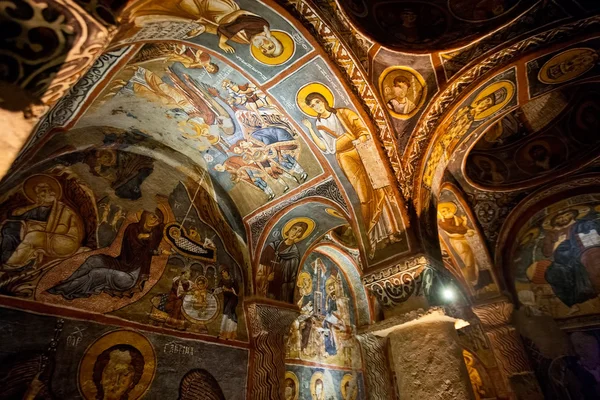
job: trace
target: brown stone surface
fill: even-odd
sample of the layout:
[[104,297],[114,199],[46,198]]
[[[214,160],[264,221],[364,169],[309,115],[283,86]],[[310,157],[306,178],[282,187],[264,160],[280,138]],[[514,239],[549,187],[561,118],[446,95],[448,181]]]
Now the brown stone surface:
[[389,335],[392,358],[397,380],[399,398],[406,400],[438,399],[453,400],[474,399],[468,373],[462,355],[462,349],[458,342],[458,336],[454,327],[455,320],[444,316],[436,316],[432,315],[400,326]]

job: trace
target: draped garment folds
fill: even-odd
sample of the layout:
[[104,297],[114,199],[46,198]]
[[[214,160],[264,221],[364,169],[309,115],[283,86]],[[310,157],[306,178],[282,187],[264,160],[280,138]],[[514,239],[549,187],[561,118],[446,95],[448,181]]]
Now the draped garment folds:
[[162,239],[164,225],[163,227],[162,221],[157,225],[149,229],[145,228],[146,219],[150,213],[144,211],[139,222],[128,225],[124,233],[121,252],[116,258],[105,254],[99,254],[91,256],[66,280],[47,291],[52,294],[59,294],[67,299],[84,298],[104,292],[114,296],[132,296],[134,287],[140,290],[149,276],[152,258]]
[[300,260],[300,254],[296,244],[287,245],[284,241],[278,240],[269,244],[262,253],[260,264],[264,265],[269,272],[273,273],[273,280],[269,283],[268,288],[269,294],[276,299],[292,303],[293,299],[297,272]]
[[52,258],[65,258],[74,254],[79,248],[84,236],[84,228],[82,220],[75,211],[61,201],[56,201],[50,206],[41,206],[33,208],[19,215],[12,215],[2,226],[2,233],[1,244],[2,250],[1,261],[12,267],[22,267],[35,258],[38,252]]
[[[582,241],[581,236],[589,235],[594,230],[600,234],[600,226],[596,221],[586,220],[580,220],[558,233],[566,233],[563,241],[558,244],[553,254],[554,259],[546,271],[545,278],[552,288],[557,297],[566,305],[570,307],[576,304],[582,303],[597,296],[600,292],[598,292],[598,284],[595,278],[600,267],[600,245],[587,246]],[[546,252],[550,249],[545,248]]]
[[400,232],[399,217],[398,212],[391,203],[387,191],[388,187],[374,188],[363,162],[353,142],[360,139],[360,137],[370,135],[368,130],[358,115],[353,110],[342,108],[337,108],[328,119],[337,118],[341,124],[343,131],[335,131],[322,124],[326,121],[322,118],[317,119],[317,128],[323,137],[330,136],[336,137],[335,144],[335,150],[336,158],[340,167],[355,191],[359,199],[362,215],[368,227],[367,231],[372,245],[376,244],[389,236]]
[[467,240],[466,235],[469,229],[465,225],[462,217],[452,216],[454,217],[441,219],[438,223],[439,227],[447,233],[451,245],[458,254],[464,264],[463,272],[467,280],[476,285],[478,278],[478,268],[477,268],[474,255],[470,245]]

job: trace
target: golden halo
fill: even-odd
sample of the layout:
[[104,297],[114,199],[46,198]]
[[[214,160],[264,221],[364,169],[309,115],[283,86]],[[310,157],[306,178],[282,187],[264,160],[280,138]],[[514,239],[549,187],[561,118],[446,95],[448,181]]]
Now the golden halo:
[[312,375],[311,379],[310,384],[311,395],[313,399],[316,399],[316,382],[319,378],[323,383],[323,389],[325,386],[325,381],[324,376],[322,372],[316,372]]
[[587,53],[591,59],[598,58],[596,51],[590,48],[573,48],[575,49],[570,49],[554,56],[543,65],[538,74],[538,80],[543,83],[548,84],[560,84],[576,78],[584,74],[594,67],[596,63],[593,61],[587,64],[580,65],[580,68],[575,67],[570,71],[566,71],[563,75],[556,78],[549,76],[549,72],[550,68],[558,66],[560,69],[560,64],[571,60],[580,55]]
[[284,226],[282,230],[282,236],[287,239],[287,233],[291,227],[295,224],[299,222],[305,222],[308,226],[306,230],[305,230],[300,238],[296,239],[296,242],[302,241],[312,233],[315,227],[315,223],[312,219],[305,217],[298,217],[289,220]]
[[[342,379],[340,383],[340,387],[343,399],[348,399],[347,395],[346,386],[345,388],[346,383],[353,380],[353,376],[350,374],[345,374],[342,378]],[[356,399],[358,394],[358,390],[355,390],[350,400],[354,400]]]
[[439,210],[442,208],[449,208],[453,214],[456,214],[457,210],[457,205],[452,202],[443,202],[438,204],[437,209]]
[[594,207],[594,210],[598,212],[600,212],[600,205],[598,205]]
[[38,174],[27,178],[23,184],[23,192],[29,201],[35,202],[37,195],[35,191],[35,187],[40,184],[44,183],[49,185],[51,189],[55,192],[57,201],[62,197],[62,188],[59,182],[54,178],[48,175]]
[[299,288],[299,292],[302,296],[306,296],[310,294],[311,293],[313,288],[313,284],[311,275],[308,272],[304,271],[298,275],[297,282],[297,287]]
[[282,31],[276,30],[271,30],[271,35],[278,40],[281,44],[283,48],[282,52],[279,56],[273,57],[269,57],[263,54],[260,49],[255,46],[251,44],[250,47],[252,56],[259,62],[263,64],[268,65],[274,66],[283,64],[290,59],[293,55],[295,51],[295,43],[291,36],[287,33]]
[[286,371],[285,376],[284,383],[286,379],[290,379],[294,382],[295,392],[293,399],[294,400],[298,400],[299,396],[300,388],[299,381],[297,377],[294,373],[290,371]]
[[566,208],[556,212],[552,213],[545,218],[542,227],[546,230],[557,230],[552,226],[551,221],[556,215],[565,213],[571,210],[575,210],[578,214],[574,219],[579,219],[587,215],[592,209],[588,206],[570,206]]
[[321,83],[315,82],[306,85],[301,88],[297,93],[296,97],[296,101],[297,105],[303,113],[309,116],[313,117],[317,117],[319,115],[305,103],[305,100],[308,95],[313,92],[319,93],[324,96],[327,101],[332,108],[334,105],[334,96],[332,92],[328,87]]
[[519,244],[520,246],[524,246],[528,244],[532,241],[538,238],[540,234],[540,229],[535,227],[530,229],[524,233],[518,238]]
[[499,103],[492,106],[488,109],[474,116],[475,121],[483,120],[492,115],[504,107],[513,97],[515,93],[515,87],[513,83],[509,81],[505,80],[501,80],[490,85],[483,89],[476,97],[471,104],[472,105],[476,103],[480,100],[490,95],[499,90],[505,89],[507,92],[506,97]]
[[325,212],[326,211],[329,215],[339,218],[346,220],[344,219],[346,219],[341,213],[336,210],[332,208],[326,208]]
[[128,400],[135,400],[143,397],[143,396],[148,389],[154,377],[156,370],[156,359],[154,350],[151,344],[146,337],[136,332],[127,330],[118,330],[107,333],[99,338],[87,348],[81,361],[79,367],[79,391],[86,400],[96,400],[97,390],[93,378],[94,366],[98,357],[106,350],[117,345],[127,345],[135,348],[142,354],[144,362],[143,372],[139,381],[129,393]]
[[[388,99],[384,96],[384,85],[394,81],[393,80],[399,75],[410,76],[411,83],[411,87],[409,91],[413,96],[415,107],[412,111],[406,114],[397,113],[385,107],[388,112],[394,117],[400,119],[408,119],[414,116],[421,108],[427,96],[427,85],[421,74],[412,68],[403,66],[392,66],[385,69],[381,74],[379,78],[379,85],[380,95],[387,104]],[[420,85],[420,94],[418,94],[419,91],[415,88],[416,84]]]

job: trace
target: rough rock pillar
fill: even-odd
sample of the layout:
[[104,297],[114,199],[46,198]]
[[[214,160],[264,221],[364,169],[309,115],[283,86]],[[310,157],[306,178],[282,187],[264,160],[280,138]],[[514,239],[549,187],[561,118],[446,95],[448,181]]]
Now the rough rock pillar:
[[531,400],[544,399],[539,386],[530,365],[524,346],[518,332],[511,322],[514,307],[512,303],[504,300],[473,307],[473,311],[481,321],[483,328],[491,343],[495,357],[505,380],[506,384],[511,390],[510,397],[514,399],[524,399]]
[[365,377],[367,389],[367,399],[371,400],[390,399],[394,399],[393,380],[390,373],[390,365],[387,354],[387,338],[377,336],[367,332],[366,334],[358,335],[357,338],[361,345],[363,356]]
[[369,327],[368,331],[374,335],[388,338],[390,347],[389,356],[395,375],[398,397],[403,400],[442,399],[463,400],[473,400],[474,396],[468,372],[462,354],[462,348],[458,341],[455,325],[458,320],[448,316],[440,309],[434,308],[427,311],[420,310],[407,313],[402,316],[392,317]]
[[285,351],[284,334],[288,331],[291,324],[299,315],[299,311],[291,306],[289,308],[260,301],[251,301],[246,304],[247,313],[251,337],[251,357],[249,387],[249,398],[255,400],[274,400],[283,399],[283,382],[285,374]]

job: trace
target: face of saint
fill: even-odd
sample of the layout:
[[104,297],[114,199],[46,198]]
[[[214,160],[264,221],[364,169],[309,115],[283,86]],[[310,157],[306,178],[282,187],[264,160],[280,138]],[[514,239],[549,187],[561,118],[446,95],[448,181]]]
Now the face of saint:
[[321,114],[325,112],[326,110],[325,104],[322,100],[318,98],[315,98],[311,100],[309,105],[317,114]]
[[182,280],[189,280],[191,275],[190,271],[184,271],[181,276]]
[[488,109],[493,105],[493,100],[489,97],[485,97],[476,103],[474,107],[475,113],[478,114]]
[[453,217],[454,215],[449,207],[441,207],[439,210],[440,215],[445,219],[447,219]]
[[533,159],[537,161],[545,161],[548,157],[548,152],[546,148],[542,146],[533,146],[530,150],[530,154]]
[[552,224],[556,227],[563,227],[568,225],[573,221],[574,217],[572,213],[570,212],[565,212],[567,213],[562,213],[557,215],[554,219]]
[[105,395],[105,399],[110,400],[119,400],[128,389],[133,385],[135,372],[129,351],[114,350],[110,354],[110,359],[102,373],[101,382]]
[[241,147],[237,146],[233,148],[233,152],[236,154],[240,154],[244,151],[243,150]]
[[215,64],[211,63],[210,63],[205,66],[205,70],[209,73],[215,73],[217,72],[217,68]]
[[317,380],[316,384],[315,385],[315,394],[318,396],[322,395],[323,391],[323,383],[321,380]]
[[230,277],[230,275],[228,271],[227,270],[223,270],[221,273],[223,279],[228,280]]
[[224,172],[225,170],[225,169],[224,165],[220,164],[216,164],[214,167],[215,170],[219,172]]
[[38,204],[49,204],[53,203],[56,199],[56,193],[52,189],[47,183],[40,183],[35,187],[35,191],[37,196]]
[[408,10],[407,11],[403,11],[400,15],[400,17],[402,21],[402,25],[407,26],[405,27],[410,27],[414,26],[417,18],[417,14],[412,11]]
[[298,239],[302,236],[304,232],[304,228],[302,226],[298,225],[293,225],[288,231],[288,235],[287,235],[289,240],[294,240],[294,241]]
[[405,98],[407,94],[408,88],[408,87],[405,82],[401,82],[396,84],[393,86],[393,92],[395,97],[400,98]]
[[149,227],[153,227],[158,225],[159,223],[159,217],[154,213],[149,213],[147,216],[146,221],[146,225]]
[[257,34],[252,39],[252,44],[260,50],[263,55],[269,56],[273,56],[276,50],[276,46],[273,41],[264,34]]

